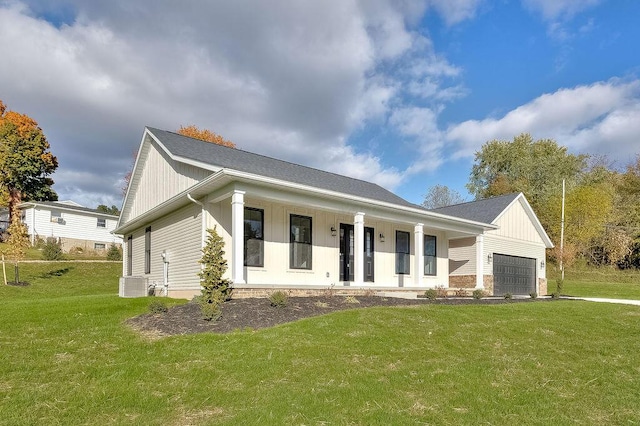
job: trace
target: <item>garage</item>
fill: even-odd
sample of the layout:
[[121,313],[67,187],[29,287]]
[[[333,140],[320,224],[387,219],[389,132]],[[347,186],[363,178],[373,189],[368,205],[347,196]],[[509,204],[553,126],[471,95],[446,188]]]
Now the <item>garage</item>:
[[493,261],[494,289],[494,296],[501,296],[507,293],[515,295],[528,295],[536,290],[536,260],[532,258],[519,257],[500,254],[493,254]]

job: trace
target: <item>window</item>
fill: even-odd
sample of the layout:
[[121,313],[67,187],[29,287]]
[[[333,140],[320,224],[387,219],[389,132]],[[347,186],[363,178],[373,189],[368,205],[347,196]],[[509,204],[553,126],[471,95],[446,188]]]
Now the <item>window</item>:
[[260,209],[248,208],[244,208],[244,265],[249,266],[260,267],[264,266],[264,237],[263,233],[264,225],[264,211]]
[[106,228],[106,219],[102,218],[97,218],[97,227],[100,228]]
[[106,247],[107,246],[103,243],[94,243],[94,249],[97,250],[104,250]]
[[147,227],[145,230],[145,274],[149,274],[151,271],[151,227]]
[[295,215],[290,215],[290,269],[312,269],[312,220],[310,217]]
[[127,253],[127,276],[131,276],[132,274],[132,248],[133,250],[132,243],[132,235],[129,235],[127,239],[127,249],[126,247]]
[[57,210],[52,210],[51,213],[51,217],[50,221],[55,223],[64,224],[63,218],[62,216],[62,212]]
[[424,275],[435,276],[437,273],[436,240],[436,236],[424,235]]
[[409,232],[400,231],[396,231],[396,274],[410,274],[410,236]]

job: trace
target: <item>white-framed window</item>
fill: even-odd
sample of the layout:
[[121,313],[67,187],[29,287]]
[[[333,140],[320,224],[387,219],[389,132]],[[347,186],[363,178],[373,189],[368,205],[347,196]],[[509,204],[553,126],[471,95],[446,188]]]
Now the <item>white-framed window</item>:
[[94,249],[97,250],[105,250],[106,248],[106,244],[104,243],[94,243]]
[[54,223],[63,224],[64,224],[63,215],[62,217],[62,212],[58,210],[52,210],[51,213],[51,217],[50,221]]
[[104,218],[97,218],[97,227],[100,228],[106,228],[106,219]]

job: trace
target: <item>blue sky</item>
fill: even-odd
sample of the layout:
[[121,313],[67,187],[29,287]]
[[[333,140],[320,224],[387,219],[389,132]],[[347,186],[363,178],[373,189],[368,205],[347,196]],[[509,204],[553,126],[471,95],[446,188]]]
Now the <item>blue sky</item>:
[[640,61],[638,53],[640,2],[631,0],[417,0],[222,2],[125,1],[89,2],[79,0],[41,1],[0,1],[0,97],[11,109],[31,115],[42,126],[61,165],[53,177],[60,199],[70,199],[88,206],[122,204],[120,188],[145,125],[171,130],[190,124],[216,131],[246,150],[376,182],[418,204],[430,186],[444,183],[469,198],[465,188],[475,153],[488,139],[511,139],[523,131],[537,138],[553,138],[573,152],[607,156],[612,166],[622,168],[640,153]]

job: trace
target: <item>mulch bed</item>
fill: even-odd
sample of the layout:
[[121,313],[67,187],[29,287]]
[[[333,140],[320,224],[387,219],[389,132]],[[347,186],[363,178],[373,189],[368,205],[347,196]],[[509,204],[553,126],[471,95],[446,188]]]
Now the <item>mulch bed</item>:
[[260,298],[233,299],[222,304],[222,317],[217,321],[203,321],[198,303],[192,302],[170,308],[167,313],[155,314],[148,313],[126,320],[131,327],[150,337],[158,337],[208,332],[224,333],[246,329],[260,329],[341,310],[378,306],[405,306],[431,304],[461,305],[466,304],[496,304],[544,301],[549,299],[533,299],[527,298],[507,300],[500,298],[488,298],[477,300],[470,298],[449,298],[432,301],[427,299],[406,299],[372,296],[358,296],[354,298],[360,303],[353,303],[353,297],[336,296],[328,297],[290,297],[285,307],[271,307],[269,299]]

